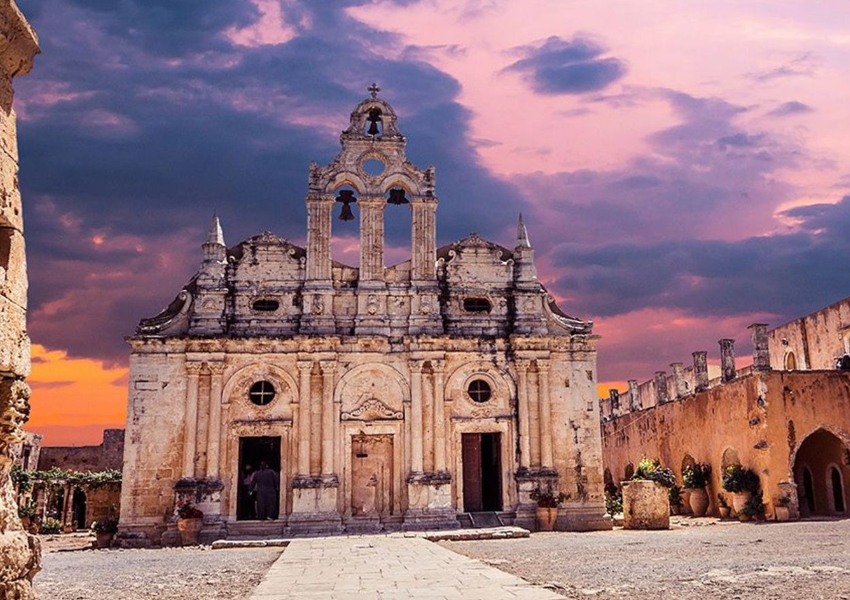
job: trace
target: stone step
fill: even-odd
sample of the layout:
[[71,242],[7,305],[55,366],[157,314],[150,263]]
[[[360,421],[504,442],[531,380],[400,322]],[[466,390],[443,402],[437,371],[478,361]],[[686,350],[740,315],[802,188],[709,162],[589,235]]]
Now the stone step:
[[474,528],[488,528],[501,527],[505,525],[497,512],[475,512],[473,513],[469,513],[469,516]]
[[284,529],[285,525],[284,521],[278,520],[276,521],[243,521],[231,522],[227,524],[227,538],[231,540],[236,540],[240,539],[245,540],[257,539],[280,538],[284,536]]

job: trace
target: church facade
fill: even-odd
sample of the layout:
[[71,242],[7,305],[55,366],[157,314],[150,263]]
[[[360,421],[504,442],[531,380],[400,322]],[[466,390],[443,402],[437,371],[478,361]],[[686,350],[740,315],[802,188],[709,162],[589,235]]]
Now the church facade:
[[[535,489],[567,494],[556,523],[559,529],[593,529],[611,527],[604,512],[595,342],[590,323],[565,315],[537,279],[533,250],[521,218],[513,250],[473,235],[440,248],[436,246],[435,168],[419,169],[407,160],[395,112],[372,88],[370,96],[357,105],[341,138],[341,153],[327,166],[310,165],[307,196],[308,227],[306,249],[266,232],[227,248],[217,217],[210,228],[200,269],[162,314],[140,322],[132,346],[120,529],[124,540],[175,541],[175,504],[191,499],[205,513],[202,540],[239,535],[273,535],[456,527],[482,520],[535,527]],[[403,209],[411,213],[411,259],[388,268],[384,264],[384,211]],[[257,522],[249,475],[262,462],[280,475],[279,497],[271,520]],[[360,263],[351,267],[331,259],[331,236],[336,212],[344,220],[354,219],[359,214]]]

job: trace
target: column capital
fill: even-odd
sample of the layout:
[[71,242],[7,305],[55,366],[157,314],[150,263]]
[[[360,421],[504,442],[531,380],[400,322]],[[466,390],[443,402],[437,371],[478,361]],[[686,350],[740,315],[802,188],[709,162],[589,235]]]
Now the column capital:
[[203,366],[202,362],[191,361],[185,363],[185,368],[188,376],[196,377],[199,376]]
[[337,362],[334,360],[323,360],[319,361],[320,367],[323,375],[333,375],[336,370],[337,366]]
[[529,370],[531,363],[531,359],[515,359],[515,364],[517,368],[520,372],[526,372]]
[[421,373],[423,369],[425,360],[415,359],[411,359],[409,362],[409,367],[412,372]]
[[440,373],[438,374],[443,374],[445,367],[445,359],[431,359],[430,362],[432,370],[435,374]]
[[551,361],[548,359],[536,359],[536,364],[538,372],[543,373],[547,373],[551,366]]
[[303,372],[308,371],[306,372],[312,371],[313,366],[313,362],[308,360],[302,361],[298,360],[296,364],[299,371],[303,373]]
[[222,362],[211,362],[206,364],[211,374],[214,375],[219,376],[223,374],[225,370],[227,365]]

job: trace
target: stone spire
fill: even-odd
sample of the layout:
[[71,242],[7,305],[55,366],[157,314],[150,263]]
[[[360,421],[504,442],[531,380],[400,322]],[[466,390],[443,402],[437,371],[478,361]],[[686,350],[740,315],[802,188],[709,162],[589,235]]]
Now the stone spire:
[[531,248],[527,230],[521,213],[519,213],[517,229],[517,248],[523,247],[527,248]]
[[215,244],[225,246],[222,228],[219,218],[216,211],[214,211],[212,221],[210,225],[206,244]]
[[[204,263],[206,265],[214,264],[223,267],[226,263],[226,247],[220,221],[216,212],[214,211],[207,238],[203,245]],[[215,268],[211,269],[208,267],[204,270],[211,274],[215,274],[214,278],[219,278],[223,273],[220,268]]]

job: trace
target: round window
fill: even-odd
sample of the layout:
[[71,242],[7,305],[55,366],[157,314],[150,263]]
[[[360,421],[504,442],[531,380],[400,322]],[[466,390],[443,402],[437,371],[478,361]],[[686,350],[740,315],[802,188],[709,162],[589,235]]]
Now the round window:
[[274,386],[269,381],[258,381],[251,386],[248,396],[252,403],[261,406],[269,404],[274,398],[276,394]]
[[485,381],[481,379],[477,379],[470,382],[467,392],[472,400],[478,403],[484,403],[490,400],[492,393],[490,385]]

